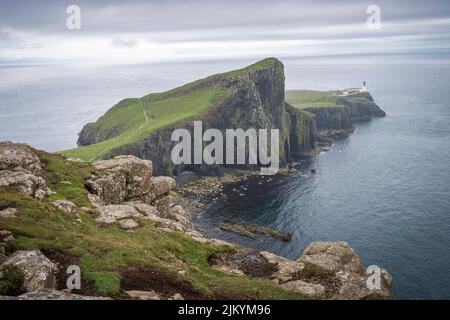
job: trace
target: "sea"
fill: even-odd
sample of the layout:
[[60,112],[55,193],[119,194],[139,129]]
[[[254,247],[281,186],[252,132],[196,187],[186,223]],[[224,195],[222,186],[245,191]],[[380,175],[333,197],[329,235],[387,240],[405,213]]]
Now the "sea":
[[[291,259],[297,258],[307,244],[313,241],[346,241],[356,250],[365,266],[376,264],[388,270],[393,276],[393,293],[395,299],[450,299],[450,89],[450,65],[427,63],[396,63],[356,64],[308,63],[300,60],[285,59],[286,89],[332,90],[359,86],[366,80],[370,92],[379,106],[386,111],[387,116],[355,125],[356,131],[347,138],[336,140],[329,150],[309,159],[299,172],[279,177],[250,179],[242,185],[227,186],[224,192],[225,196],[203,213],[195,216],[194,221],[212,236],[267,250]],[[163,91],[207,75],[244,66],[251,61],[228,61],[190,62],[110,66],[32,64],[0,66],[0,139],[27,143],[37,148],[55,152],[75,147],[78,134],[84,124],[94,121],[113,105],[123,99]],[[217,231],[217,225],[227,221],[238,221],[256,223],[294,234],[290,243],[270,238],[254,240],[230,233]]]

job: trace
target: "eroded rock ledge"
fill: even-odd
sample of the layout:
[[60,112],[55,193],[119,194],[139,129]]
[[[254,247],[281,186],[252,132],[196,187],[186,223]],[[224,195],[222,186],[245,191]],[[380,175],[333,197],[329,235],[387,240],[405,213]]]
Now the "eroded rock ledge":
[[[233,252],[217,257],[210,257],[209,262],[210,267],[235,275],[248,275],[270,279],[279,286],[289,291],[295,292],[314,299],[355,299],[390,298],[392,278],[385,270],[379,269],[379,286],[373,286],[373,274],[367,274],[358,256],[346,242],[312,242],[295,262],[268,252],[260,252],[215,239],[210,239],[192,225],[190,215],[182,206],[179,198],[170,192],[177,186],[171,177],[153,177],[152,161],[138,159],[133,156],[121,156],[112,159],[93,163],[93,173],[86,183],[92,207],[79,207],[71,201],[61,199],[51,202],[53,206],[73,217],[75,223],[83,223],[78,212],[82,211],[92,214],[100,228],[116,224],[126,232],[133,232],[141,227],[142,221],[149,220],[156,222],[155,226],[166,232],[181,232],[200,243],[209,243],[215,245],[227,245],[234,248]],[[21,274],[23,278],[23,288],[13,297],[0,297],[2,299],[96,299],[97,297],[74,295],[69,292],[56,291],[55,283],[56,265],[40,251],[17,251],[7,256],[3,249],[0,253],[0,286],[11,273]],[[0,143],[0,178],[14,172],[24,173],[13,184],[7,179],[3,178],[0,185],[9,187],[17,192],[41,199],[51,194],[42,175],[43,165],[30,146],[8,143]],[[129,297],[135,299],[162,299],[156,292],[129,291]],[[0,219],[13,219],[18,213],[17,208],[1,208]],[[14,239],[14,233],[8,230],[0,230],[0,243]],[[182,299],[182,295],[176,294],[170,299]]]

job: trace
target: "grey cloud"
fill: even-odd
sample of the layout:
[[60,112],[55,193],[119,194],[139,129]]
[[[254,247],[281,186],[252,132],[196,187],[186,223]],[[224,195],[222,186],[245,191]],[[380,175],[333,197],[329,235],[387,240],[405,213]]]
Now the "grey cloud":
[[111,42],[111,44],[115,47],[129,47],[127,48],[135,47],[138,43],[137,41],[132,39],[114,38]]

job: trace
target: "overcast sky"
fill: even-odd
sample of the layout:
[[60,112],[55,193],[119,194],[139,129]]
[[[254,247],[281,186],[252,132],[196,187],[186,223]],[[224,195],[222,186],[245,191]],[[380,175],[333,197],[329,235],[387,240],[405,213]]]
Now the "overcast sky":
[[[175,0],[155,1],[133,0],[124,1],[50,0],[0,0],[0,63],[59,63],[64,62],[101,64],[106,63],[136,63],[209,60],[256,59],[268,56],[287,58],[321,59],[331,61],[350,59],[365,61],[414,59],[430,63],[450,61],[450,1],[444,0],[398,1],[282,1],[266,0],[254,1]],[[77,5],[81,10],[81,30],[69,30],[66,26],[66,21],[69,16],[66,12],[68,5]],[[366,24],[368,7],[373,4],[379,6],[381,13],[381,29],[369,29]]]

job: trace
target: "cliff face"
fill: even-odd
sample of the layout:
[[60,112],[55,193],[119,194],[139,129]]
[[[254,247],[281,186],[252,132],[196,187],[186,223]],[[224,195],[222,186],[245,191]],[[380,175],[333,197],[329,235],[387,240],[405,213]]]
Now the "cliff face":
[[307,108],[304,110],[316,114],[316,125],[318,130],[323,132],[330,131],[351,131],[353,128],[353,123],[359,121],[367,121],[375,117],[384,117],[385,113],[374,101],[370,93],[362,93],[347,97],[340,97],[337,101],[338,106],[332,107],[325,107]]
[[[315,137],[325,132],[352,131],[354,121],[367,120],[375,116],[383,116],[384,112],[374,103],[370,94],[360,94],[349,97],[339,97],[336,107],[313,107],[300,110],[291,106],[285,102],[285,77],[283,64],[275,58],[269,58],[243,69],[211,76],[161,94],[155,94],[156,98],[143,97],[142,100],[181,97],[213,88],[227,91],[228,95],[213,106],[196,115],[187,117],[171,125],[165,125],[146,134],[137,142],[125,144],[112,148],[105,156],[110,157],[123,154],[131,154],[153,162],[156,175],[174,175],[186,170],[199,171],[206,174],[219,174],[222,167],[207,165],[173,165],[171,158],[171,151],[178,142],[171,142],[172,130],[179,128],[187,129],[193,138],[193,122],[201,119],[204,131],[210,128],[219,129],[225,138],[225,129],[280,129],[280,165],[282,166],[297,159],[315,147]],[[109,125],[101,130],[97,129],[108,119],[108,113],[129,107],[125,102],[132,100],[126,99],[107,112],[97,123],[88,124],[83,128],[78,141],[79,145],[90,145],[113,138],[117,139],[123,129],[119,126]],[[249,169],[258,169],[256,165],[242,165],[233,167]],[[224,159],[227,151],[224,150]]]
[[[198,116],[155,131],[149,134],[140,144],[114,150],[112,155],[125,154],[132,154],[150,160],[154,163],[156,174],[173,175],[188,169],[209,174],[217,174],[220,170],[219,166],[185,165],[173,165],[171,158],[171,150],[177,142],[171,142],[171,135],[174,129],[181,128],[187,129],[193,137],[193,120],[202,120],[203,130],[214,128],[219,129],[225,137],[225,130],[241,128],[245,130],[249,128],[262,129],[280,129],[280,163],[283,165],[314,147],[314,137],[315,127],[313,114],[299,111],[285,104],[284,95],[285,90],[284,83],[285,79],[283,63],[275,59],[271,59],[272,61],[263,68],[249,68],[237,75],[230,73],[215,76],[199,81],[187,86],[185,93],[204,87],[224,87],[232,91],[231,95],[221,103]],[[238,168],[257,169],[256,166],[249,165],[237,166]],[[91,135],[90,128],[86,127],[83,139]]]

